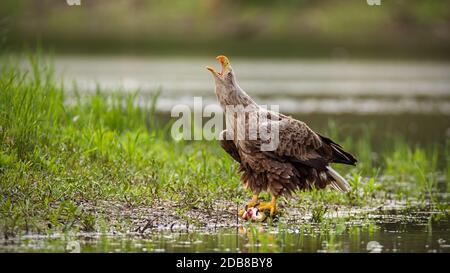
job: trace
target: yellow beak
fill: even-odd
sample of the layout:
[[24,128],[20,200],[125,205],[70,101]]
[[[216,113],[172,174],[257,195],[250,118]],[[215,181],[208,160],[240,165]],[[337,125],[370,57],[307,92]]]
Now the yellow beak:
[[216,76],[222,75],[227,72],[228,72],[230,65],[230,63],[227,57],[223,55],[220,55],[215,58],[220,62],[222,68],[221,72],[217,72],[213,67],[209,66],[206,67],[206,69],[213,73]]

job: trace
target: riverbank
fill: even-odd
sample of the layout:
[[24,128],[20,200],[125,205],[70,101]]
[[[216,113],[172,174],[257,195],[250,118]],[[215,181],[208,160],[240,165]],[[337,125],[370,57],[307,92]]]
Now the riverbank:
[[[161,229],[198,229],[236,226],[236,207],[243,206],[250,196],[242,187],[237,172],[237,164],[213,141],[176,141],[170,138],[170,121],[166,123],[158,122],[155,113],[156,95],[137,103],[135,94],[97,90],[95,94],[85,95],[79,92],[72,103],[66,104],[66,87],[38,57],[30,56],[31,70],[26,73],[14,63],[5,63],[1,70],[0,81],[0,150],[0,190],[2,198],[0,205],[0,231],[3,238],[17,238],[31,234],[126,232],[156,232]],[[449,201],[449,143],[430,143],[426,145],[410,145],[401,137],[390,137],[375,151],[370,126],[364,127],[363,134],[356,138],[340,130],[336,123],[331,122],[324,132],[357,156],[359,160],[357,167],[335,166],[351,183],[352,192],[345,194],[330,190],[298,193],[295,199],[282,201],[285,214],[280,217],[278,224],[297,226],[308,224],[332,231],[336,229],[336,221],[342,221],[344,230],[351,229],[353,220],[362,219],[377,226],[377,221],[370,221],[373,210],[387,217],[392,214],[388,204],[396,204],[393,209],[405,215],[413,211],[427,212],[431,221],[448,225]]]

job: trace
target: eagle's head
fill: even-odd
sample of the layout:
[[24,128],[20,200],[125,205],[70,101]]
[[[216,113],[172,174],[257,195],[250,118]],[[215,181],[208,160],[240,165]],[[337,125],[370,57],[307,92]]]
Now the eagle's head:
[[220,72],[216,71],[213,67],[207,66],[206,68],[212,73],[216,83],[216,86],[222,86],[226,87],[231,88],[236,86],[236,82],[234,73],[230,63],[227,57],[223,55],[220,55],[215,58],[220,62],[221,66],[221,70]]

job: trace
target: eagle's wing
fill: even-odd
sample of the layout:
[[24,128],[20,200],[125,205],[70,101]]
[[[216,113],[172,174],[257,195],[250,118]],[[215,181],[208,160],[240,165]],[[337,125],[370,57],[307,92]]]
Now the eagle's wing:
[[303,122],[297,120],[280,114],[280,121],[269,120],[271,129],[274,122],[278,122],[279,138],[279,145],[273,152],[264,152],[270,156],[270,155],[297,162],[310,167],[321,170],[325,169],[329,163],[341,163],[353,165],[356,163],[356,159],[350,154],[344,151],[341,146],[337,144],[330,139],[322,136],[316,133]]
[[225,130],[221,132],[219,138],[219,142],[221,146],[227,153],[231,155],[233,159],[240,163],[241,161],[241,159],[238,151],[232,139],[228,134],[228,132],[229,131]]

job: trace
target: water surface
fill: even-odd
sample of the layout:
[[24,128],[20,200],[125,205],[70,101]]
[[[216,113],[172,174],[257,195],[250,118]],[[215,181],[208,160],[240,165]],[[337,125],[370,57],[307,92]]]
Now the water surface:
[[246,224],[235,227],[203,230],[153,230],[144,234],[135,233],[119,234],[106,233],[102,234],[92,233],[81,233],[75,236],[67,235],[29,235],[0,241],[0,252],[239,252],[248,253],[271,252],[409,252],[450,253],[450,224],[448,216],[435,214],[428,212],[421,212],[412,214],[403,213],[399,214],[371,215],[370,219],[346,221],[339,220],[318,224],[309,223],[273,224]]

